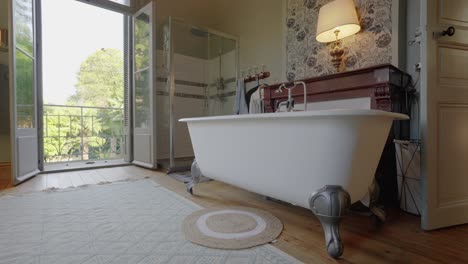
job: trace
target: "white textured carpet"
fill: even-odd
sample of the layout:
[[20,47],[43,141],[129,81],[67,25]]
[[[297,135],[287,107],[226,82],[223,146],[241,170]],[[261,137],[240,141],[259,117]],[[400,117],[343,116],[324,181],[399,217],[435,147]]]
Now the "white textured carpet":
[[162,263],[195,263],[199,264],[226,263],[298,263],[298,261],[270,245],[244,250],[232,251],[211,249],[198,246],[185,240],[181,231],[184,218],[201,207],[148,180],[122,183],[103,186],[96,186],[48,193],[44,192],[17,196],[0,196],[0,263],[16,263],[25,264],[34,263],[55,264],[84,263],[88,264],[121,263],[151,264]]

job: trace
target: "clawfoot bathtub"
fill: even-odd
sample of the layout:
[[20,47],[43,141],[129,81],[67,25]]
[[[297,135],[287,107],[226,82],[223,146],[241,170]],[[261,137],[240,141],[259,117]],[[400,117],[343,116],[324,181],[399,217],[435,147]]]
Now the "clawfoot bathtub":
[[393,121],[397,119],[408,119],[406,115],[373,110],[328,110],[320,111],[263,114],[182,119],[188,126],[195,154],[196,161],[192,167],[193,182],[187,188],[191,192],[200,174],[256,193],[310,209],[319,219],[324,230],[327,250],[330,255],[336,258],[342,255],[343,247],[339,231],[340,221],[349,209],[350,204],[364,197],[372,181]]

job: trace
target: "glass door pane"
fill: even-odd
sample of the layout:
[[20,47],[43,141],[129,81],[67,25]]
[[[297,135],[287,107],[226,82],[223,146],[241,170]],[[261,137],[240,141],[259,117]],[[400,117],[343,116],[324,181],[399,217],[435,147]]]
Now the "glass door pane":
[[35,20],[35,0],[14,0],[11,8],[13,29],[13,42],[11,55],[13,63],[12,68],[12,84],[13,92],[9,95],[13,97],[12,125],[15,128],[11,135],[14,148],[14,153],[12,153],[12,162],[13,174],[17,184],[35,175],[39,172],[38,167],[38,145],[36,95],[36,54],[35,31],[36,27]]
[[153,75],[153,54],[152,50],[153,46],[153,21],[152,17],[153,11],[153,6],[151,3],[134,15],[133,41],[134,45],[134,70],[133,74],[134,84],[133,102],[134,110],[134,125],[133,129],[134,141],[133,147],[134,159],[133,163],[137,165],[149,168],[157,168],[156,157],[155,121],[154,119],[155,115],[153,110],[154,106],[154,94],[153,90],[154,86]]
[[34,52],[33,48],[34,42],[34,33],[33,26],[34,28],[33,13],[33,0],[14,0],[15,8],[15,14],[14,12],[15,26],[16,48],[21,50],[26,53],[34,57]]
[[16,0],[14,17],[15,21],[15,38],[16,42],[15,57],[16,94],[17,128],[35,128],[35,85],[34,66],[35,62],[34,55],[34,43],[33,0]]
[[236,87],[237,67],[237,38],[202,27],[190,24],[180,19],[169,17],[167,23],[160,26],[157,53],[166,60],[158,60],[158,88],[157,92],[158,148],[158,161],[161,166],[169,171],[176,171],[190,168],[194,158],[194,154],[189,131],[186,124],[177,121],[182,118],[224,115],[233,113]]
[[16,98],[17,120],[17,128],[35,128],[35,113],[34,78],[34,62],[33,58],[32,58],[16,48]]
[[150,98],[151,94],[150,71],[150,60],[151,56],[150,51],[150,41],[151,27],[148,14],[144,12],[135,18],[135,25],[134,29],[135,41],[134,43],[135,47],[135,88],[135,128],[148,128],[150,125],[151,105]]

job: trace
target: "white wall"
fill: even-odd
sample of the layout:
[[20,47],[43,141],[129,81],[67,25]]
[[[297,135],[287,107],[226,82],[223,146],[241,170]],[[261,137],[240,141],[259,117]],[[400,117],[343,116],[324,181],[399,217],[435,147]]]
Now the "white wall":
[[286,80],[285,75],[285,39],[284,35],[286,3],[288,1],[282,0],[205,0],[157,0],[157,20],[159,25],[165,22],[168,16],[172,16],[184,19],[188,23],[211,28],[240,38],[240,69],[245,69],[249,67],[258,66],[265,64],[268,70],[272,72],[272,77],[268,79],[267,83],[272,83]]
[[158,25],[164,24],[169,16],[180,18],[187,22],[187,23],[202,26],[207,26],[211,25],[214,20],[214,13],[213,6],[215,6],[219,0],[156,0],[156,21]]
[[240,38],[240,68],[245,69],[249,67],[265,64],[272,75],[267,81],[267,83],[274,83],[286,80],[285,59],[286,46],[285,43],[285,26],[286,0],[244,0],[228,1],[218,1],[217,6],[213,11],[216,17],[214,22],[211,27],[238,37]]
[[[10,147],[9,124],[9,87],[7,83],[3,78],[5,76],[0,76],[3,80],[0,81],[2,84],[0,87],[0,162],[10,162]],[[8,3],[10,1],[0,1],[0,28],[8,28],[8,12],[9,8]],[[0,52],[0,64],[9,65],[9,52]]]
[[[0,1],[0,28],[8,29],[8,11],[9,10],[8,3],[10,1],[6,1],[2,0],[4,1]],[[9,61],[8,54],[9,53],[1,52],[0,52],[0,64],[8,64],[8,59]]]

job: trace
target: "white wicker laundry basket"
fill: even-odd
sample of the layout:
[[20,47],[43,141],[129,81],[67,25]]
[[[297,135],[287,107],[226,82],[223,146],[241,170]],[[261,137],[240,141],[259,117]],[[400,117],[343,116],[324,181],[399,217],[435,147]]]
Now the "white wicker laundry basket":
[[395,140],[397,167],[397,175],[399,192],[400,204],[401,209],[409,213],[417,215],[421,215],[422,201],[421,185],[420,162],[420,141],[405,141]]

